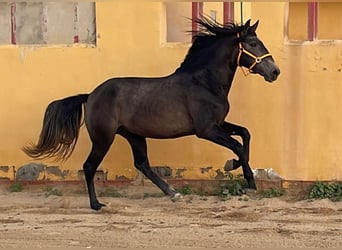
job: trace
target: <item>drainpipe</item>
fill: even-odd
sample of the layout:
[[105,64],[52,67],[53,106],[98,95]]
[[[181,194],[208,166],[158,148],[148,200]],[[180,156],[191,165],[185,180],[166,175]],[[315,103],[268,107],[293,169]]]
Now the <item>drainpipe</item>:
[[243,2],[240,2],[240,11],[241,25],[243,25],[244,24],[243,19]]
[[309,2],[308,5],[308,40],[310,41],[314,41],[317,37],[317,24],[318,6],[318,2]]

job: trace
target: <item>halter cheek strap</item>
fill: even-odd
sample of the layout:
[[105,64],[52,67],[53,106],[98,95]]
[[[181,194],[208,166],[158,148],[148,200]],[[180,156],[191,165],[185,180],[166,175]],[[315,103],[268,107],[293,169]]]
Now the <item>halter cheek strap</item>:
[[[253,54],[247,50],[243,48],[242,43],[243,42],[239,42],[239,53],[237,59],[237,64],[242,70],[242,71],[246,77],[249,74],[253,72],[253,68],[259,63],[262,62],[263,59],[267,57],[272,56],[270,53],[266,53],[265,55],[261,56],[258,57]],[[254,60],[253,64],[249,67],[247,71],[244,70],[243,67],[240,63],[240,59],[243,53],[244,53],[254,59]],[[239,38],[240,37],[239,33],[237,33],[237,37]]]

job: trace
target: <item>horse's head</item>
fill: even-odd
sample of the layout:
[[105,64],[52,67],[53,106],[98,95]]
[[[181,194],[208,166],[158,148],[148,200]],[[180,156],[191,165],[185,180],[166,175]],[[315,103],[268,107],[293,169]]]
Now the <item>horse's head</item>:
[[255,31],[256,31],[258,25],[258,21],[250,27],[250,19],[243,26],[241,31],[237,33],[239,47],[239,51],[237,59],[237,64],[238,66],[247,68],[250,73],[255,73],[259,74],[264,77],[265,81],[271,82],[275,81],[280,73],[279,67],[275,63],[272,56],[265,47],[263,43],[258,38]]

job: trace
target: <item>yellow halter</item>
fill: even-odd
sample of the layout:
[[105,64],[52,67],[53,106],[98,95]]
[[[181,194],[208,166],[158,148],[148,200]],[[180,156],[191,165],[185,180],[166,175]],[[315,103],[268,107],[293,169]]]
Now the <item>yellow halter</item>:
[[[256,64],[260,63],[263,59],[267,57],[272,56],[270,53],[266,53],[265,55],[261,56],[260,57],[256,56],[250,52],[243,48],[242,44],[243,43],[239,42],[239,53],[237,59],[237,64],[241,69],[244,75],[246,76],[254,71],[251,70],[255,67]],[[249,67],[247,72],[244,70],[242,65],[240,65],[240,61],[241,55],[244,53],[254,59],[254,63]],[[239,38],[240,37],[239,33],[237,33],[237,37]]]

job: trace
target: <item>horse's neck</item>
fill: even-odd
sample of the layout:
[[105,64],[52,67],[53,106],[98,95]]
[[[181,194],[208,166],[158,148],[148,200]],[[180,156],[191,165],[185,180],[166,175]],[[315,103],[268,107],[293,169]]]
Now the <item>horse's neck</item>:
[[225,93],[223,93],[227,96],[231,88],[235,73],[237,69],[237,51],[233,49],[228,49],[226,50],[230,52],[224,56],[218,55],[217,59],[213,58],[213,61],[212,59],[213,64],[208,66],[210,74],[216,76],[215,81],[216,82],[210,83],[214,85],[220,86]]
[[194,56],[187,55],[186,59],[181,65],[173,74],[188,74],[192,75],[193,79],[196,79],[196,82],[206,86],[208,89],[212,89],[212,91],[219,91],[226,96],[227,96],[232,84],[233,79],[237,68],[237,61],[238,47],[228,42],[222,46],[218,45],[213,49],[219,49],[225,51],[225,53],[210,53],[210,57],[208,57],[208,53],[203,53],[205,58],[195,58],[199,60],[194,60]]
[[222,74],[226,74],[226,77],[224,82],[222,83],[226,91],[226,95],[228,95],[229,92],[233,82],[234,76],[236,72],[238,67],[237,64],[237,56],[238,52],[236,50],[232,49],[231,52],[232,53],[229,57],[228,61],[221,66],[224,69],[221,71],[225,72]]
[[212,69],[207,70],[208,78],[206,78],[211,80],[208,84],[210,84],[213,88],[218,89],[223,92],[224,95],[227,96],[231,88],[233,80],[236,70],[237,67],[233,65],[231,66],[227,64],[220,66],[210,68]]
[[224,81],[223,80],[222,85],[226,93],[225,93],[227,96],[231,88],[233,81],[236,70],[236,66],[234,69],[226,72],[226,77]]

